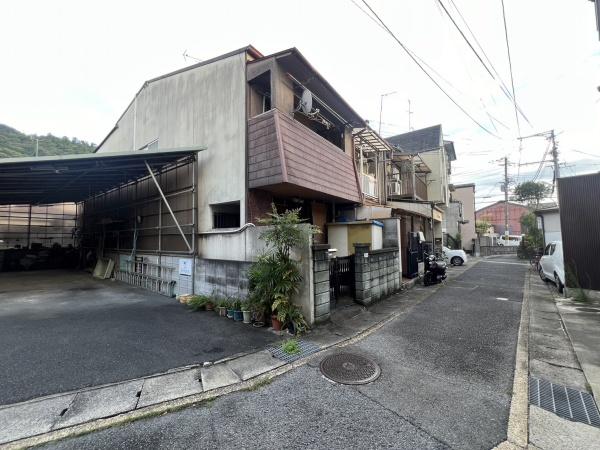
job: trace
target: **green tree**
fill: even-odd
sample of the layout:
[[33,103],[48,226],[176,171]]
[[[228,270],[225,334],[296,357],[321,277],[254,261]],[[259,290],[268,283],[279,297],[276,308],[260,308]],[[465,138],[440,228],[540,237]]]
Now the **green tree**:
[[537,226],[537,216],[533,213],[527,213],[522,216],[520,220],[523,231],[525,235],[521,242],[518,252],[519,256],[523,258],[532,258],[538,248],[542,248],[544,244],[543,233]]
[[527,202],[528,204],[537,208],[541,200],[549,196],[552,188],[547,183],[531,181],[527,181],[517,185],[514,190],[514,194],[519,202]]
[[478,239],[479,245],[481,245],[481,236],[487,233],[489,229],[491,226],[491,224],[487,218],[488,217],[484,217],[476,221],[475,226],[476,232]]

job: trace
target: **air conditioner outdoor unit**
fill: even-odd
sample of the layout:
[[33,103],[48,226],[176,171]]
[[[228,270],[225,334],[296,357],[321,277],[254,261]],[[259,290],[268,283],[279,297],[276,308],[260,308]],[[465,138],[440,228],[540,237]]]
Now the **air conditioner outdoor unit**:
[[389,195],[401,195],[402,193],[402,188],[401,184],[399,180],[395,180],[390,182],[389,181],[388,188]]

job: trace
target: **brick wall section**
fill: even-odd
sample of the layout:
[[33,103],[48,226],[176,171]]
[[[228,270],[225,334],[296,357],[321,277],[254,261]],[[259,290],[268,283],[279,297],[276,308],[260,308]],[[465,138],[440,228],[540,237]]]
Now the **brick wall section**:
[[315,322],[322,322],[328,320],[330,316],[330,303],[329,258],[328,251],[330,247],[328,244],[313,245],[313,261],[314,283]]
[[357,302],[367,306],[400,290],[400,268],[398,262],[398,256],[399,248],[393,247],[370,251],[370,245],[358,243],[354,244],[355,250],[355,297]]
[[267,217],[265,214],[271,212],[271,205],[273,201],[273,195],[269,192],[257,189],[250,189],[248,193],[248,221],[257,225],[259,219]]

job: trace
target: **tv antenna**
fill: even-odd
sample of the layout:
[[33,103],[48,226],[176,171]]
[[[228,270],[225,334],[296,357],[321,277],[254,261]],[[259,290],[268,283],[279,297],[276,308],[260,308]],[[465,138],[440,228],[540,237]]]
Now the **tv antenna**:
[[186,63],[188,59],[191,59],[197,62],[202,62],[202,60],[191,55],[187,53],[187,49],[186,51],[185,49],[182,55],[184,59],[184,60]]

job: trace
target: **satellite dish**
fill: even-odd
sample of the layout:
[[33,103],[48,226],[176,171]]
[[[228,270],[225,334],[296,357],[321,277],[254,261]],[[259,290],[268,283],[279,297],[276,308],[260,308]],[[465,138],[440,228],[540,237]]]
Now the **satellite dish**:
[[308,89],[304,89],[301,96],[301,102],[300,100],[301,105],[300,105],[303,112],[307,114],[309,114],[312,110],[312,105],[313,99],[312,94]]

